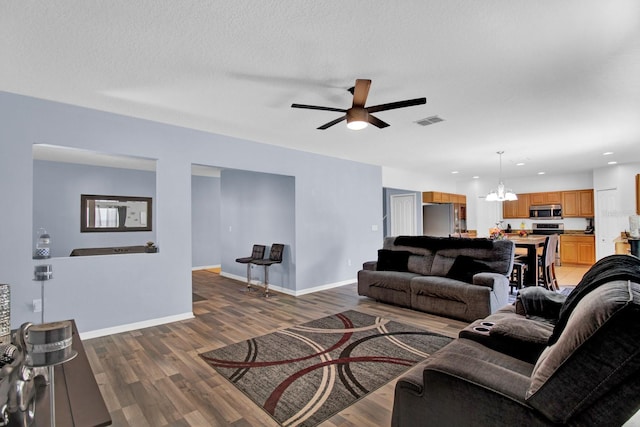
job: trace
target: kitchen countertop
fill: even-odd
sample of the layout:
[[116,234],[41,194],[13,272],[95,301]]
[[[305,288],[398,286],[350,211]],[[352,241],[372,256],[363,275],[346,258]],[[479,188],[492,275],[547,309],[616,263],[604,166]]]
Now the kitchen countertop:
[[564,230],[564,234],[577,235],[594,236],[594,233],[585,233],[585,231],[583,230]]
[[[568,235],[575,235],[594,236],[594,234],[592,233],[587,233],[586,234],[584,230],[564,230],[563,234]],[[510,233],[504,233],[508,236],[513,236],[515,237],[519,235],[518,231],[519,231],[519,229],[517,230],[512,230],[512,232]],[[527,234],[527,236],[546,236],[542,234],[532,234],[531,230],[524,230]]]

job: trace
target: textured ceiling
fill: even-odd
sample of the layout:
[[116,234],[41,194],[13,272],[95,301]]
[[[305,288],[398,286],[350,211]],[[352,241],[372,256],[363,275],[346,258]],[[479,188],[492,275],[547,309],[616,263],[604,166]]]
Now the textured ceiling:
[[[460,171],[455,180],[495,176],[498,162],[496,151],[504,150],[503,175],[509,177],[575,172],[606,166],[607,161],[640,162],[640,3],[636,0],[523,0],[359,1],[224,1],[200,0],[24,1],[14,0],[0,3],[0,90],[48,99],[344,158],[452,179],[451,170]],[[322,132],[315,128],[340,116],[336,112],[290,109],[291,102],[349,109],[352,97],[347,91],[357,78],[373,79],[367,106],[425,96],[428,104],[375,114],[392,126],[351,132],[342,123]],[[445,121],[422,128],[414,122],[435,114]]]

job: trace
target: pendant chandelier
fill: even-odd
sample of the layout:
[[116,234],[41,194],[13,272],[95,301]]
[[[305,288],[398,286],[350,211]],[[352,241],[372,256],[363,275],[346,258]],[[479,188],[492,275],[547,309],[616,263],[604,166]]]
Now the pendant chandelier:
[[500,157],[500,162],[499,177],[498,186],[496,190],[492,190],[486,197],[485,201],[510,201],[517,200],[517,195],[510,189],[506,189],[502,180],[502,155],[505,151],[498,151],[497,153]]

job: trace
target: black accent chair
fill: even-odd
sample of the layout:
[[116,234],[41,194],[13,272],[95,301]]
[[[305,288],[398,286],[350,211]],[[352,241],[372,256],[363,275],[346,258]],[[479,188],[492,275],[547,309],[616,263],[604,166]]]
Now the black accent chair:
[[269,289],[268,270],[269,266],[274,264],[278,264],[282,262],[284,249],[285,244],[281,244],[273,243],[270,250],[269,258],[265,259],[252,260],[251,264],[264,266],[264,287],[265,297],[269,297]]
[[266,246],[264,245],[257,245],[256,243],[253,247],[251,256],[238,258],[234,261],[244,264],[247,264],[247,285],[248,289],[251,289],[251,262],[255,260],[263,259],[265,254]]

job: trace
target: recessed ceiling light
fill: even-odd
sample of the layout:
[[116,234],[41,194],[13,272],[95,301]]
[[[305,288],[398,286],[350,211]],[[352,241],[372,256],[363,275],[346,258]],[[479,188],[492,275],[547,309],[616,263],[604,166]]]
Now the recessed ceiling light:
[[474,179],[479,179],[480,177],[476,175],[476,176],[471,177]]
[[611,155],[614,153],[612,152],[604,152],[603,155],[606,156]]
[[526,164],[522,162],[521,162],[517,163],[516,162],[516,166],[522,166]]
[[546,173],[542,171],[541,171],[537,173],[539,174],[537,175],[543,175]]
[[617,164],[617,161],[609,161],[608,164],[611,165]]
[[458,174],[460,172],[458,171],[453,171],[450,173],[454,174]]

